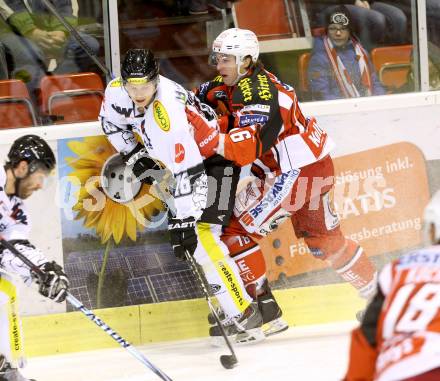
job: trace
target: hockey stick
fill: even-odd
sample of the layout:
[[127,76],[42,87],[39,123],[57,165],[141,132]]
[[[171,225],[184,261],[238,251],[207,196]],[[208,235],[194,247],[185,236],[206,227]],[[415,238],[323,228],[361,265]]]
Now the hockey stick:
[[238,364],[238,360],[236,356],[235,352],[222,324],[209,294],[207,284],[206,286],[205,280],[199,269],[197,264],[192,255],[185,249],[185,255],[191,266],[191,268],[197,279],[198,277],[200,287],[204,295],[213,316],[217,324],[220,329],[225,342],[231,353],[230,355],[220,355],[220,361],[223,367],[227,369],[231,369]]
[[[238,361],[235,352],[222,324],[209,294],[207,285],[204,277],[201,273],[196,262],[191,254],[185,249],[185,256],[195,276],[199,281],[199,285],[204,295],[216,323],[219,327],[226,344],[232,354],[228,355],[220,355],[220,361],[223,367],[227,369],[231,369],[237,365]],[[169,193],[162,191],[159,185],[160,182],[153,176],[154,180],[152,185],[160,198],[167,206],[170,210],[174,210],[170,200],[171,196]]]
[[[66,300],[73,306],[84,314],[87,318],[93,322],[116,341],[119,344],[137,359],[146,366],[160,378],[164,381],[172,381],[172,379],[155,366],[140,352],[111,328],[101,319],[88,309],[77,299],[71,294],[67,292]],[[12,254],[18,258],[33,272],[42,280],[47,275],[37,266],[24,255],[17,250],[13,245],[3,239],[0,239],[0,244],[5,248],[10,250]]]

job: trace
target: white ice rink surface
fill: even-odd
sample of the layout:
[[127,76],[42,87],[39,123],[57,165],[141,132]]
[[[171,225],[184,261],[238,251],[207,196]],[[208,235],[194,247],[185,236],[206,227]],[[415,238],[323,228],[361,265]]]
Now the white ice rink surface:
[[[293,328],[257,344],[238,347],[236,349],[239,365],[231,370],[224,369],[219,362],[219,355],[228,354],[227,349],[211,347],[207,339],[143,346],[137,347],[152,363],[160,368],[174,381],[276,381],[280,380],[311,381],[340,381],[346,369],[349,344],[349,331],[356,323],[348,322],[341,324],[337,324],[297,329]],[[26,375],[39,381],[156,381],[160,379],[125,350],[117,348],[63,355],[33,358],[29,359],[28,365],[22,372]]]

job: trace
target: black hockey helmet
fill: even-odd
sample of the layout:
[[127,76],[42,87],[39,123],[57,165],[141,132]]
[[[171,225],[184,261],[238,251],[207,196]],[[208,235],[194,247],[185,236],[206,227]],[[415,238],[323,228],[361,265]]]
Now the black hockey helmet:
[[42,168],[50,171],[54,169],[56,161],[53,151],[45,140],[36,135],[25,135],[15,140],[10,149],[8,156],[8,160],[7,164],[14,168],[22,161],[26,161],[29,165],[29,170],[28,174],[34,173],[37,169]]
[[127,51],[121,67],[121,76],[124,82],[131,78],[145,78],[147,82],[149,82],[157,78],[159,71],[159,66],[157,60],[156,60],[152,51],[148,49],[131,49]]

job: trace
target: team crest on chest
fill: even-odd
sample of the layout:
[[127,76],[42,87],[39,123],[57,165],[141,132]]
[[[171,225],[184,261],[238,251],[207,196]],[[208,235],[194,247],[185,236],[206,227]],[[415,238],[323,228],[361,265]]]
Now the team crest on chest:
[[162,130],[166,132],[169,131],[170,127],[170,120],[167,112],[164,106],[163,106],[161,102],[156,100],[153,104],[153,110],[154,118],[156,122]]

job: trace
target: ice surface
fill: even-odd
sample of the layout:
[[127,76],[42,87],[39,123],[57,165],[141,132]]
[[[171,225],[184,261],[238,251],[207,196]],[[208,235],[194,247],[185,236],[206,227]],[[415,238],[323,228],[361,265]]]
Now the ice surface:
[[[137,347],[152,363],[160,368],[174,381],[276,381],[280,380],[311,381],[337,381],[341,379],[346,369],[347,364],[349,341],[348,331],[356,323],[348,322],[343,324],[337,324],[304,328],[290,328],[287,332],[274,336],[256,344],[236,347],[239,365],[230,371],[225,369],[220,365],[219,356],[223,354],[229,354],[226,348],[214,348],[210,346],[208,339],[204,339],[143,346]],[[32,358],[22,373],[39,381],[156,381],[160,379],[125,350],[117,348],[46,357]]]

